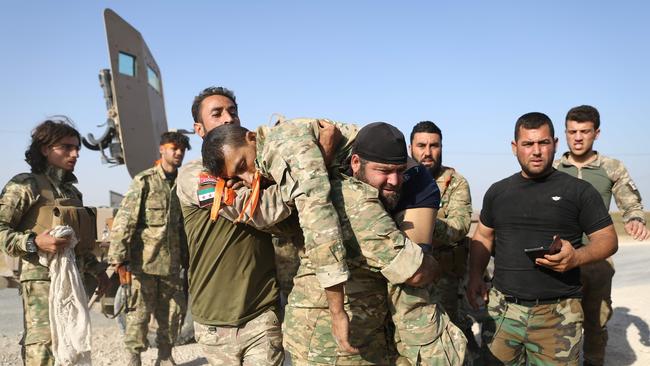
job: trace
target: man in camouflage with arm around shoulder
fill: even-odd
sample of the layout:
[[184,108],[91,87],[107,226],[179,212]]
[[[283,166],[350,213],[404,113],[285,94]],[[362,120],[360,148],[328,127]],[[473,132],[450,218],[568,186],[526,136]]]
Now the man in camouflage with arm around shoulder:
[[178,199],[175,193],[177,171],[181,164],[186,150],[190,148],[188,137],[176,132],[166,132],[161,135],[160,150],[161,158],[155,166],[136,175],[122,202],[113,224],[109,254],[110,263],[118,267],[127,266],[132,274],[132,287],[127,306],[125,344],[130,356],[130,365],[140,365],[140,353],[148,348],[147,336],[149,320],[153,313],[158,325],[157,331],[158,359],[156,364],[175,365],[170,351],[178,335],[187,307],[187,302],[183,289],[183,283],[180,275],[181,267],[187,268],[187,245],[182,225],[182,216]]
[[[23,303],[25,329],[21,340],[23,361],[27,365],[54,365],[55,361],[52,350],[52,336],[49,319],[49,300],[50,278],[48,268],[39,263],[39,252],[54,253],[63,249],[69,244],[68,238],[56,238],[49,234],[53,227],[60,224],[72,226],[80,242],[75,248],[76,262],[79,271],[97,276],[100,293],[108,283],[108,279],[92,252],[91,244],[95,238],[83,235],[81,221],[88,225],[93,219],[82,205],[82,195],[74,185],[77,181],[72,172],[79,156],[80,142],[79,132],[66,120],[46,120],[33,130],[31,145],[25,153],[25,161],[31,166],[31,173],[18,174],[7,183],[0,196],[0,250],[20,260],[20,292]],[[75,222],[68,222],[54,216],[56,211],[69,211],[79,219]]]
[[[600,116],[598,110],[591,106],[583,105],[570,109],[565,119],[565,133],[569,150],[554,162],[554,168],[591,183],[599,192],[606,207],[610,207],[612,195],[614,196],[617,206],[623,211],[624,230],[633,238],[640,241],[648,239],[650,235],[647,227],[640,194],[623,163],[618,160],[604,156],[593,150],[593,145],[600,133]],[[581,281],[583,285],[582,305],[584,312],[584,341],[583,346],[585,365],[604,365],[605,353],[608,336],[606,324],[612,315],[611,298],[611,290],[614,268],[612,258],[608,258],[581,267]]]

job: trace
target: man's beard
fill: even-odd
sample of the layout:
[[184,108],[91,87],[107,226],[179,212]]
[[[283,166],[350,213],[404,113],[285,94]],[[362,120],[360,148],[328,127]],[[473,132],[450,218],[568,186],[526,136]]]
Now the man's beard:
[[[400,187],[396,187],[392,185],[386,184],[385,186],[379,187],[373,187],[379,190],[379,198],[382,203],[386,209],[390,211],[396,208],[400,198]],[[353,175],[355,178],[367,184],[371,185],[368,181],[366,177],[365,170],[365,166],[361,164],[359,171]],[[385,187],[393,188],[395,193],[389,196],[384,195],[383,189]]]
[[400,198],[400,194],[399,191],[395,191],[395,194],[388,196],[384,195],[382,190],[379,191],[379,196],[380,200],[386,209],[390,210],[394,210],[397,206]]
[[530,170],[524,162],[520,161],[519,161],[521,168],[522,172],[524,173],[531,179],[543,178],[549,174],[553,171],[553,169],[552,165],[553,159],[550,159],[547,163],[540,171],[534,172]]
[[430,167],[428,169],[431,174],[434,178],[438,177],[441,171],[442,163],[442,152],[440,152],[440,155],[437,160],[434,160],[434,164]]

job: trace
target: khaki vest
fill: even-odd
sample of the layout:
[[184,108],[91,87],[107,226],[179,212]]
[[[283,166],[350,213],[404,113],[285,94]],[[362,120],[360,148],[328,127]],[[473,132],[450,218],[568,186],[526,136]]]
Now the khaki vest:
[[[93,250],[92,245],[96,237],[95,213],[92,209],[83,207],[81,200],[77,197],[73,198],[57,198],[51,182],[44,174],[34,174],[40,194],[37,200],[27,212],[17,229],[23,231],[30,230],[37,234],[41,234],[59,225],[68,225],[72,227],[79,241],[75,249],[77,256],[77,267],[81,273],[85,267],[85,263],[80,263],[81,258],[78,254]],[[21,258],[20,281],[39,280],[49,280],[49,269],[38,262],[39,258],[38,253],[31,253]]]

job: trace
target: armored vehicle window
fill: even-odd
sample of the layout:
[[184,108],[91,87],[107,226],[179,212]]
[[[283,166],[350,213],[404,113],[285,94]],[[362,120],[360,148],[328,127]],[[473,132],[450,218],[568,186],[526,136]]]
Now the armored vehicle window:
[[149,85],[155,89],[159,94],[160,92],[160,80],[157,74],[151,67],[147,65],[147,69],[148,81]]
[[125,53],[119,51],[119,72],[122,74],[134,77],[136,74],[135,60],[135,56]]

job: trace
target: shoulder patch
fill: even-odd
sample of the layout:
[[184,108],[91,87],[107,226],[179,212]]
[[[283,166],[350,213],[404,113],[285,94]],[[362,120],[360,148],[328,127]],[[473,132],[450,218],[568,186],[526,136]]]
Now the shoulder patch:
[[199,180],[197,188],[197,196],[200,208],[210,207],[213,203],[215,195],[215,190],[217,178],[207,173],[202,171],[199,175]]

